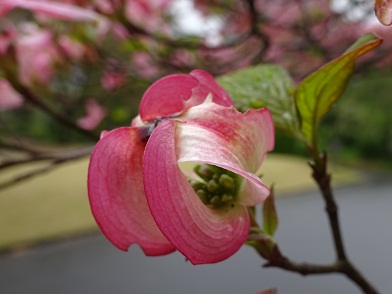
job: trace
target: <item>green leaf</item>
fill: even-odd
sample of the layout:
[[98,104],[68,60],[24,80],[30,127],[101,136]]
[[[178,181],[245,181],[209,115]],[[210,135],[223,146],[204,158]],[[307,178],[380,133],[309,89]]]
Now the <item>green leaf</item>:
[[364,54],[380,45],[382,41],[371,34],[366,34],[351,46],[344,54],[323,66],[318,70],[307,77],[302,82],[297,88],[294,94],[296,105],[301,118],[301,131],[308,146],[317,149],[316,145],[316,132],[320,119],[329,111],[332,106],[343,93],[354,70],[356,59]]
[[263,209],[263,231],[268,234],[268,235],[273,236],[278,226],[278,219],[274,198],[274,190],[272,186],[271,188],[269,197],[264,201],[262,211]]
[[274,65],[257,65],[259,66],[250,67],[227,74],[218,78],[218,82],[230,95],[233,99],[235,106],[241,111],[245,111],[250,108],[258,108],[267,107],[271,112],[276,127],[286,131],[294,136],[300,133],[299,128],[299,122],[295,107],[294,100],[292,95],[294,91],[295,87],[294,83],[289,74],[283,69]]

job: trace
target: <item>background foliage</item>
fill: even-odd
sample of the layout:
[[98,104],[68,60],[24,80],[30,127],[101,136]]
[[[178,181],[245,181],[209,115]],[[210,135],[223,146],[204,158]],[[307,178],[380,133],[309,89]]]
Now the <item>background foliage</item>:
[[[150,15],[149,21],[143,23],[139,17],[127,13],[127,2],[114,1],[108,6],[103,5],[106,1],[68,1],[78,7],[89,9],[107,18],[110,24],[107,32],[102,35],[94,24],[84,21],[68,21],[38,10],[5,9],[1,20],[2,36],[9,44],[1,55],[9,61],[2,63],[4,77],[10,74],[6,67],[23,68],[23,62],[17,58],[25,39],[50,30],[51,38],[46,46],[54,46],[58,52],[49,65],[51,72],[45,80],[44,68],[31,64],[36,71],[28,82],[22,82],[39,100],[55,113],[65,116],[75,127],[71,127],[27,98],[23,107],[0,111],[0,140],[7,142],[35,141],[65,145],[90,142],[101,130],[129,124],[130,120],[137,114],[138,104],[143,92],[151,82],[164,75],[175,72],[187,72],[194,68],[203,68],[218,76],[251,65],[263,63],[282,65],[289,73],[285,73],[277,67],[263,76],[258,72],[249,72],[247,78],[259,79],[260,95],[273,101],[285,94],[276,89],[268,89],[268,74],[282,73],[282,83],[297,83],[305,76],[326,62],[342,53],[358,36],[367,31],[373,31],[387,38],[390,33],[373,22],[363,21],[369,18],[371,8],[362,1],[353,1],[350,5],[338,7],[326,0],[298,1],[217,1],[204,1],[134,1],[131,7],[141,15]],[[391,63],[388,37],[381,48],[358,62],[359,72],[369,72],[356,77],[344,99],[334,106],[334,110],[323,124],[322,136],[326,142],[334,142],[324,147],[341,155],[378,159],[391,156],[390,111],[387,106],[391,75],[387,70]],[[96,135],[88,136],[79,129],[78,120],[86,115],[87,103],[92,98],[105,110],[105,118],[86,132]],[[284,135],[278,134],[276,151],[302,153],[302,149]],[[184,12],[192,8],[205,25],[184,25]],[[353,17],[360,7],[362,18]],[[63,45],[65,37],[72,44],[68,46]],[[21,73],[17,71],[11,75],[21,78]],[[248,90],[237,87],[237,92]],[[231,91],[230,85],[226,84],[226,88]]]

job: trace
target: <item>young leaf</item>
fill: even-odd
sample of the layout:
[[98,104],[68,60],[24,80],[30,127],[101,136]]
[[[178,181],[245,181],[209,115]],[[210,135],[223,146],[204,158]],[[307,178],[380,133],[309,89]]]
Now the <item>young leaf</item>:
[[236,107],[243,112],[250,108],[256,108],[267,107],[271,112],[276,127],[282,129],[295,136],[299,133],[299,123],[292,94],[293,94],[295,87],[294,83],[289,74],[283,69],[274,65],[257,65],[259,66],[250,67],[227,74],[217,79],[218,83],[229,93],[233,100]]
[[332,106],[343,93],[354,70],[356,59],[364,54],[380,45],[382,41],[371,34],[367,34],[363,36],[354,44],[341,56],[328,63],[304,79],[295,91],[294,95],[297,108],[301,117],[301,131],[308,146],[315,148],[315,135],[318,124],[323,115],[327,113]]
[[274,198],[274,191],[273,187],[271,187],[270,192],[270,196],[264,201],[263,206],[263,231],[268,234],[268,235],[273,236],[277,228],[278,224],[278,219]]

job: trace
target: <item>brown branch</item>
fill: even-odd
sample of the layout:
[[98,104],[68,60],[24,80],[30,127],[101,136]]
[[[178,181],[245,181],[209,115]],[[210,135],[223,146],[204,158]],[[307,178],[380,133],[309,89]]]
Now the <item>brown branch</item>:
[[58,164],[62,163],[64,162],[51,162],[51,163],[43,167],[35,169],[35,170],[29,172],[15,177],[9,180],[0,183],[0,190],[2,190],[13,186],[20,183],[33,177],[50,171],[54,169]]
[[59,165],[63,163],[82,158],[89,155],[93,148],[91,147],[85,147],[80,149],[72,150],[68,150],[57,152],[33,154],[26,158],[18,158],[3,160],[0,166],[0,170],[3,170],[9,167],[19,165],[31,163],[36,162],[42,162],[49,161],[49,163],[43,167],[38,168],[23,174],[20,174],[9,180],[0,183],[0,190],[13,186],[33,177],[41,174],[50,171]]
[[267,51],[270,46],[270,40],[268,36],[263,31],[259,29],[259,19],[260,17],[255,6],[255,1],[253,0],[245,0],[246,4],[247,3],[251,20],[251,35],[255,36],[263,42],[263,45],[261,49],[256,56],[255,60],[254,58],[254,63],[257,63],[262,61]]
[[30,89],[21,84],[9,70],[5,69],[4,72],[6,78],[13,88],[23,96],[25,100],[29,102],[33,105],[49,115],[57,121],[62,124],[82,134],[95,141],[99,141],[99,135],[87,130],[81,128],[66,116],[61,113],[57,112],[44,103],[30,91]]
[[275,258],[267,263],[262,267],[277,267],[289,271],[298,273],[305,276],[308,275],[329,274],[332,273],[341,273],[345,275],[361,288],[363,291],[363,293],[370,294],[377,294],[378,292],[348,260],[343,261],[339,261],[339,260],[332,264],[328,265],[322,265],[306,263],[298,263],[294,262],[283,256],[278,256],[280,257]]
[[333,273],[340,273],[344,275],[362,289],[363,293],[372,294],[377,294],[378,292],[374,287],[359,271],[348,259],[345,250],[342,237],[338,215],[338,207],[334,199],[330,182],[331,177],[327,172],[327,158],[325,154],[319,155],[312,151],[311,153],[315,161],[309,165],[313,168],[313,176],[319,187],[326,204],[326,210],[330,224],[334,242],[337,258],[335,262],[331,264],[322,264],[300,263],[295,262],[286,257],[281,253],[276,241],[273,237],[260,230],[259,226],[255,218],[254,212],[250,208],[249,213],[251,221],[251,228],[247,240],[247,244],[251,246],[258,252],[261,257],[265,258],[267,262],[263,267],[274,267],[284,269],[284,270],[298,273],[302,275],[309,275]]
[[0,148],[13,151],[18,150],[16,151],[21,151],[26,152],[30,154],[35,154],[40,153],[40,150],[35,148],[36,147],[28,146],[24,145],[24,144],[12,142],[8,142],[1,140],[0,141]]
[[313,171],[312,177],[313,177],[318,185],[321,192],[325,201],[326,206],[325,209],[328,215],[333,238],[338,260],[346,260],[347,258],[344,247],[341,231],[339,223],[338,212],[338,208],[333,196],[331,187],[330,182],[331,182],[331,178],[327,171],[327,157],[324,155],[322,155],[319,165],[315,163],[309,163]]
[[13,166],[18,165],[35,162],[41,161],[45,161],[49,160],[55,163],[59,163],[76,159],[86,156],[90,154],[93,148],[91,147],[84,147],[84,148],[72,150],[65,150],[58,152],[46,152],[36,153],[39,151],[35,150],[28,158],[21,158],[7,159],[0,162],[0,170]]
[[361,288],[364,293],[371,294],[379,293],[370,282],[365,279],[365,278],[348,259],[345,250],[343,242],[338,214],[338,207],[334,199],[331,186],[331,178],[327,171],[327,157],[325,153],[323,153],[316,158],[314,163],[309,164],[313,170],[313,175],[312,175],[316,182],[324,199],[326,206],[326,213],[327,213],[331,229],[337,256],[337,263],[341,264],[340,272],[345,275]]
[[19,85],[19,86],[15,88],[26,100],[52,117],[62,124],[96,141],[99,139],[99,136],[87,130],[83,129],[78,126],[71,120],[66,116],[60,113],[55,111],[45,104],[39,99],[27,88],[23,86]]
[[262,266],[266,268],[269,267],[277,267],[289,271],[293,272],[298,273],[304,276],[309,275],[325,274],[336,273],[342,272],[344,267],[344,263],[338,262],[328,265],[305,263],[297,263],[292,261],[287,258],[282,256],[282,257],[276,260],[269,262]]
[[372,294],[377,294],[377,291],[352,264],[347,258],[340,260],[338,259],[335,263],[329,264],[314,264],[305,262],[301,263],[295,262],[282,255],[278,247],[272,237],[268,237],[252,234],[248,236],[248,244],[252,246],[263,258],[267,259],[267,263],[262,266],[266,268],[273,267],[300,274],[304,276],[311,275],[315,275],[335,273],[339,273],[343,274],[353,281],[357,286],[363,290],[363,293]]

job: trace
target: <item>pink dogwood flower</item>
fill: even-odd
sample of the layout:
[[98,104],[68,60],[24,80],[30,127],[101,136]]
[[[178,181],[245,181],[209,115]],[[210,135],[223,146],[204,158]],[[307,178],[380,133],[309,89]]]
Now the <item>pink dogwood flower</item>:
[[124,71],[113,68],[108,67],[101,78],[101,85],[105,90],[109,91],[114,90],[120,87],[124,83],[125,79],[125,73]]
[[104,119],[107,114],[107,110],[96,101],[97,100],[92,99],[88,99],[86,103],[86,115],[79,119],[78,118],[77,125],[81,128],[87,130],[91,130],[97,127],[102,120]]
[[[210,74],[200,70],[194,70],[189,75],[183,74],[170,75],[155,82],[145,93],[141,101],[139,115],[132,122],[131,126],[119,128],[105,133],[95,147],[90,160],[88,180],[88,193],[93,214],[99,226],[108,239],[120,249],[125,250],[133,243],[137,243],[147,255],[162,255],[178,250],[193,264],[215,263],[230,257],[245,243],[249,232],[250,220],[247,207],[256,205],[269,196],[269,190],[255,174],[268,151],[274,148],[274,129],[270,112],[266,109],[250,110],[243,114],[235,109],[229,96],[215,81]],[[182,170],[180,164],[198,162],[193,173]]]

